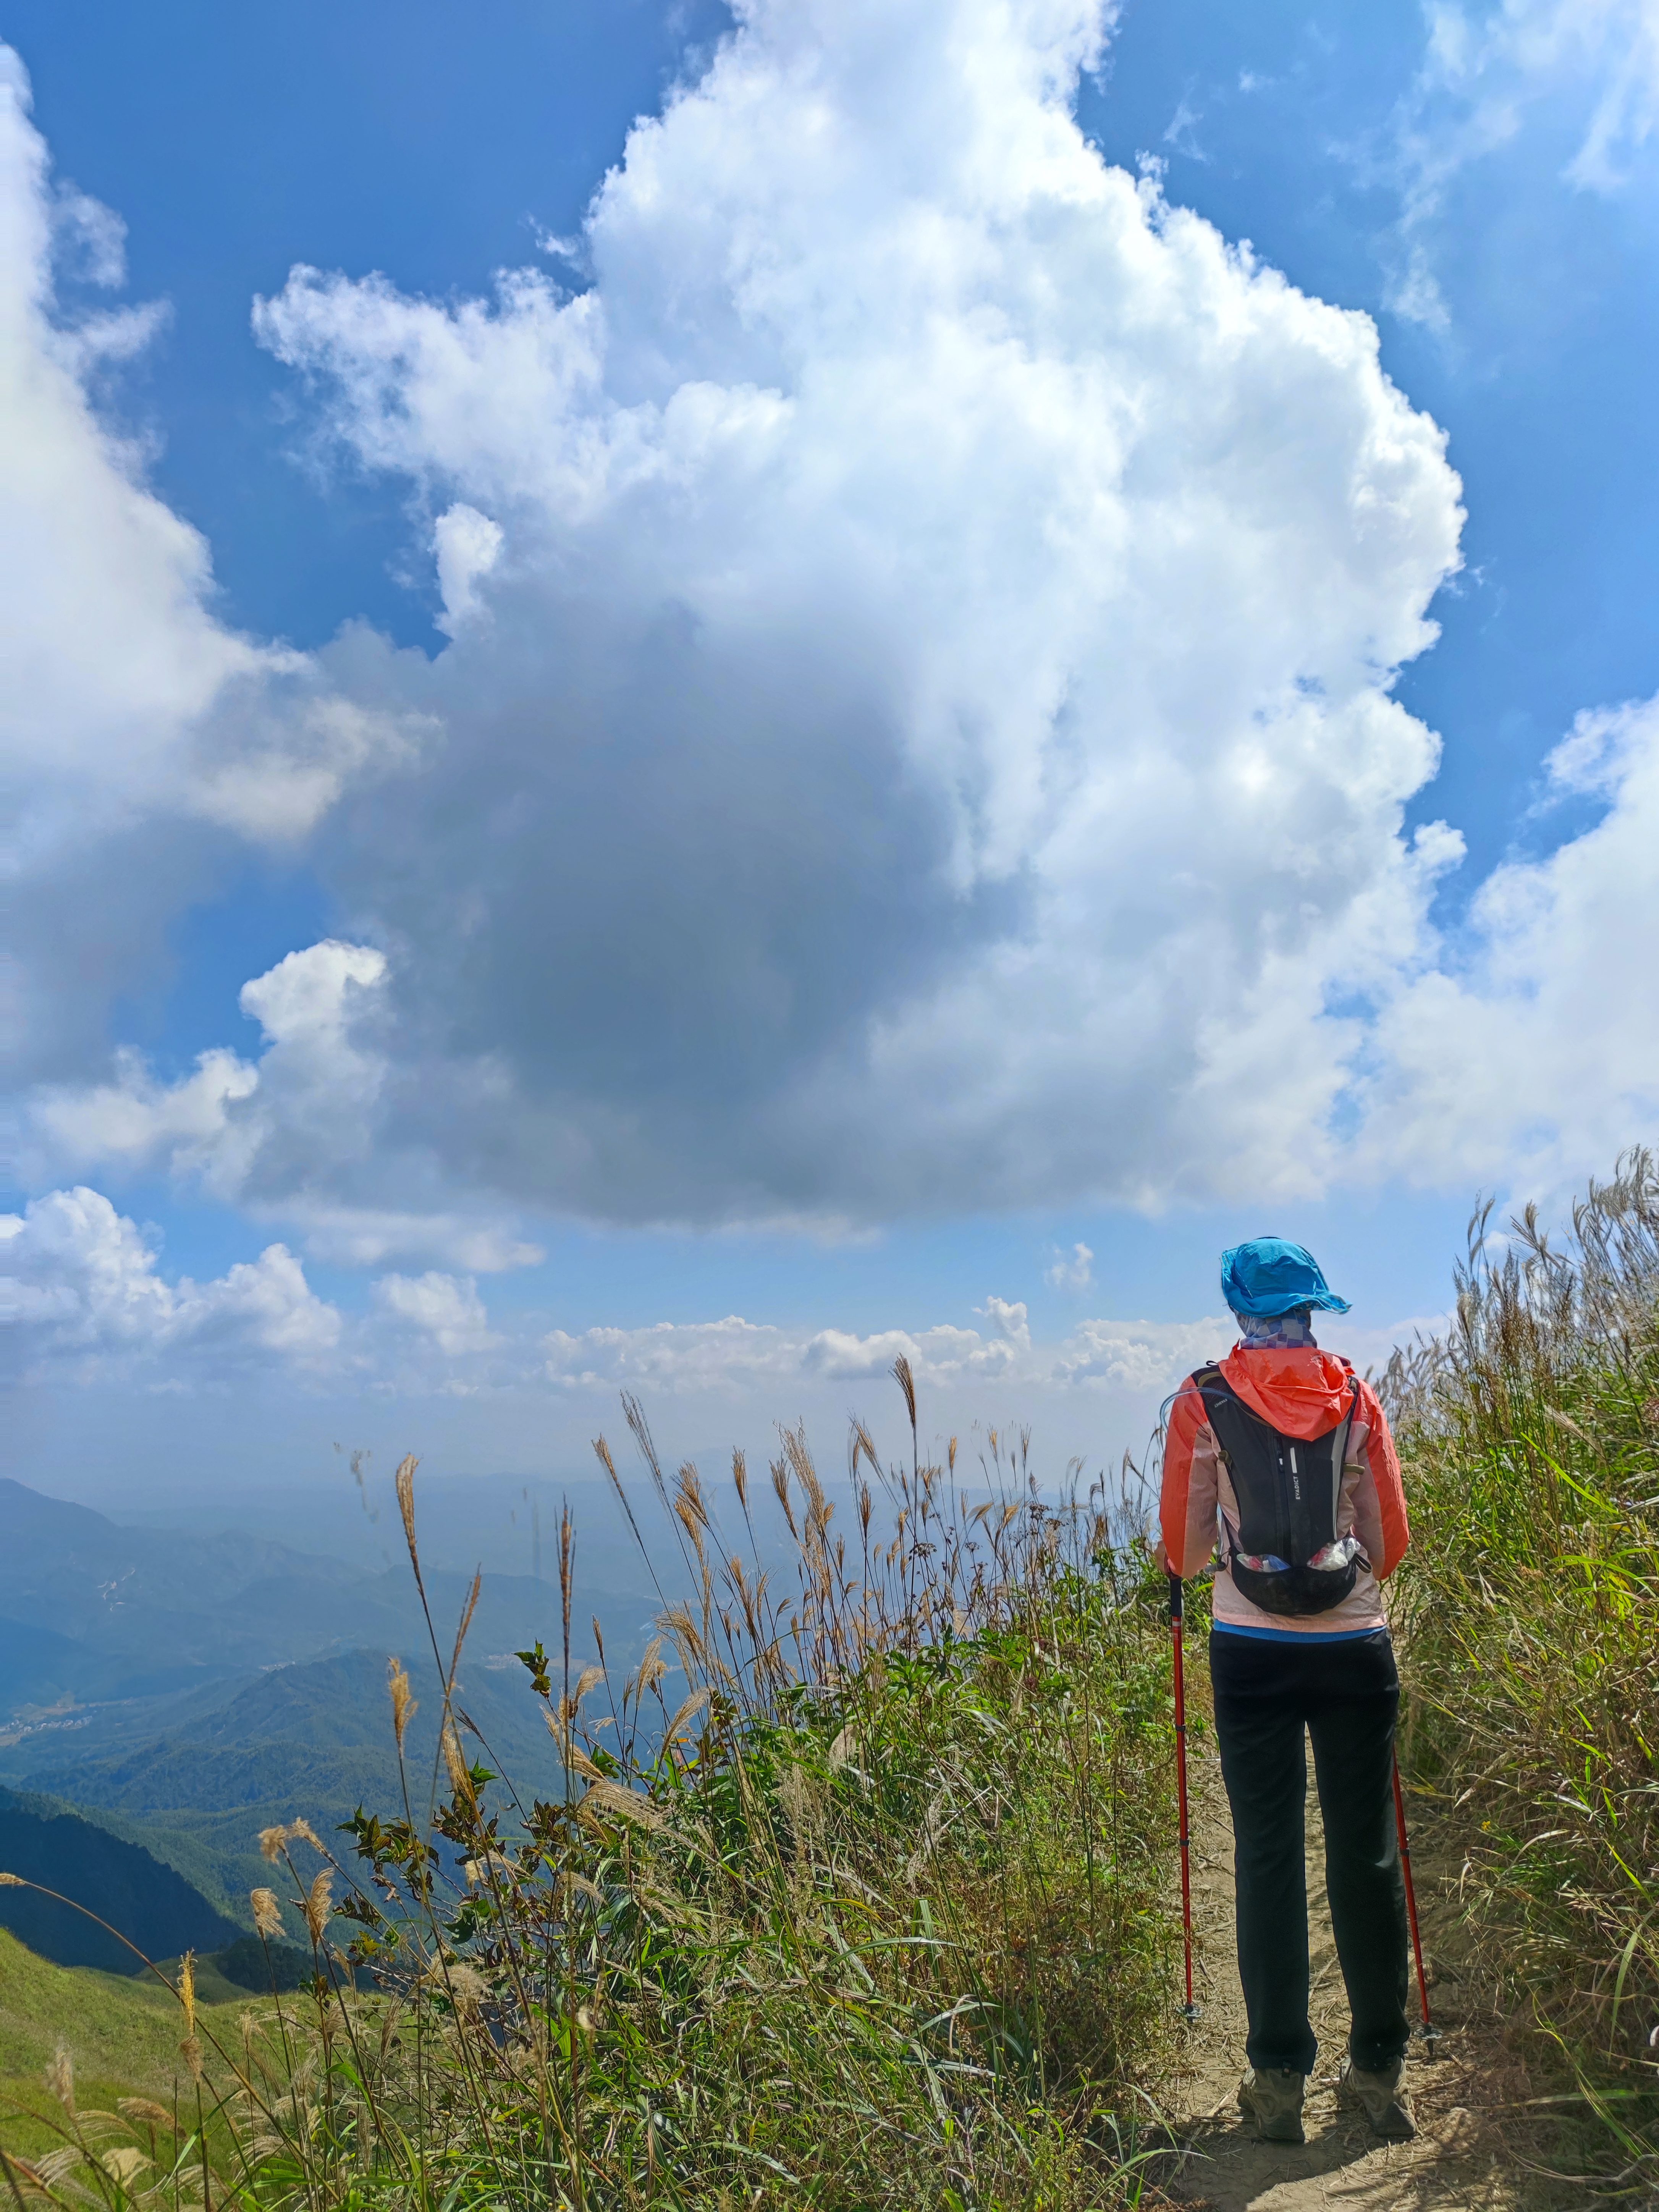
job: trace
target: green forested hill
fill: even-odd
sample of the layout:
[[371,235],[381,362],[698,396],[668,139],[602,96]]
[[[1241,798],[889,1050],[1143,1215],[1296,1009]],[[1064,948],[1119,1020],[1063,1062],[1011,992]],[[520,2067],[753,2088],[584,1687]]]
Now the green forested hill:
[[89,1966],[119,1973],[131,1972],[136,1962],[117,1937],[74,1906],[82,1905],[152,1960],[193,1948],[207,1951],[233,1939],[240,1930],[176,1870],[142,1847],[46,1800],[0,1790],[0,1867],[29,1886],[0,1887],[0,1923],[36,1951],[64,1965]]
[[[166,1734],[30,1773],[30,1788],[143,1847],[201,1890],[220,1914],[246,1926],[249,1888],[270,1878],[256,1844],[259,1830],[303,1816],[325,1837],[361,1805],[382,1814],[402,1810],[402,1790],[392,1734],[385,1656],[363,1650],[267,1673],[210,1705],[200,1696]],[[559,1765],[523,1669],[514,1663],[463,1665],[456,1699],[523,1796],[549,1795],[558,1787]],[[410,1793],[423,1807],[431,1791],[441,1697],[436,1669],[429,1660],[409,1668],[418,1705],[405,1745]],[[50,1956],[68,1955],[44,1940]],[[203,1948],[228,1939],[215,1934]]]
[[[386,1686],[388,1654],[409,1666],[420,1707],[406,1745],[410,1796],[422,1810],[431,1797],[441,1693],[429,1635],[405,1559],[385,1571],[306,1554],[264,1535],[127,1528],[89,1510],[0,1480],[0,1788],[36,1800],[30,1819],[85,1815],[55,1886],[91,1905],[106,1868],[137,1864],[121,1853],[138,1849],[196,1891],[212,1927],[142,1939],[151,1954],[216,1945],[248,1925],[248,1889],[271,1878],[256,1844],[260,1830],[302,1816],[325,1837],[355,1811],[401,1812],[403,1799]],[[458,1701],[481,1732],[483,1763],[511,1776],[526,1802],[556,1788],[558,1764],[515,1650],[562,1640],[560,1590],[531,1575],[485,1575],[461,1666]],[[612,1664],[624,1669],[647,1635],[655,1595],[583,1589],[583,1619],[601,1614]],[[447,1656],[472,1577],[434,1565],[425,1574],[436,1632]],[[29,1908],[28,1941],[60,1960],[91,1956],[56,1917]],[[573,1635],[574,1664],[592,1656],[592,1631]],[[143,1922],[137,1897],[120,1893],[131,1928]],[[0,1913],[0,1926],[22,1927],[15,1903]]]

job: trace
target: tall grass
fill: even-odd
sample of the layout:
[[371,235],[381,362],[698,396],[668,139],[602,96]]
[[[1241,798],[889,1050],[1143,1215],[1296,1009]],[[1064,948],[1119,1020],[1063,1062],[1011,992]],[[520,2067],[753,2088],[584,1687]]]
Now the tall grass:
[[[990,1443],[972,1485],[921,1456],[910,1372],[898,1363],[913,1445],[907,1466],[887,1468],[855,1425],[844,1528],[800,1433],[787,1434],[767,1480],[795,1542],[794,1571],[777,1589],[758,1566],[750,1474],[739,1455],[718,1510],[694,1466],[665,1474],[638,1406],[626,1407],[647,1484],[678,1538],[680,1590],[638,1666],[620,1675],[601,1663],[571,1675],[575,1533],[567,1516],[559,1537],[563,1608],[554,1644],[520,1655],[568,1775],[556,1801],[520,1802],[468,1719],[456,1684],[466,1632],[433,1643],[447,1686],[439,1768],[404,1777],[402,1804],[358,1815],[339,1851],[295,1824],[266,1838],[289,1910],[304,1922],[318,1971],[308,1996],[250,2008],[233,2039],[197,2013],[185,2053],[200,2094],[174,2116],[59,2113],[58,2149],[7,2172],[15,2196],[86,2201],[315,2208],[620,2207],[1079,2208],[1139,2202],[1135,2079],[1158,2052],[1170,1980],[1167,1645],[1143,1553],[1115,1547],[1101,1490],[1045,1500],[1030,1474],[1024,1439]],[[422,1583],[412,1460],[398,1485],[413,1573]],[[410,1686],[394,1662],[387,1719],[402,1760]],[[281,1925],[276,1893],[256,1893],[261,1931]],[[631,1520],[630,1498],[603,1439],[597,1449]]]
[[1395,1585],[1410,1694],[1403,1749],[1420,1786],[1438,1802],[1447,1836],[1464,1854],[1464,1893],[1492,1998],[1550,2041],[1609,2126],[1631,2177],[1652,2169],[1659,2005],[1659,1187],[1654,1157],[1638,1151],[1576,1206],[1570,1232],[1552,1239],[1531,1208],[1500,1237],[1477,1214],[1447,1337],[1394,1359],[1386,1381],[1407,1474],[1413,1542]]

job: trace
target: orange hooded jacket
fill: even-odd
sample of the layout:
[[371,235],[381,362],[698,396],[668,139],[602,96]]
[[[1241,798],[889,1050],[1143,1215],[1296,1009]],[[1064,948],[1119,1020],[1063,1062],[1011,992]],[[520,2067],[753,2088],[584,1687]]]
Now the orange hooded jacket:
[[[1173,1400],[1165,1439],[1159,1520],[1170,1571],[1185,1577],[1200,1573],[1220,1543],[1223,1564],[1214,1587],[1213,1615],[1218,1626],[1276,1638],[1362,1634],[1387,1625],[1379,1586],[1404,1556],[1410,1534],[1399,1463],[1385,1415],[1370,1385],[1360,1381],[1339,1496],[1336,1534],[1358,1537],[1366,1561],[1350,1595],[1329,1611],[1309,1617],[1270,1616],[1239,1593],[1224,1565],[1240,1521],[1237,1499],[1196,1383],[1189,1376]],[[1284,1435],[1310,1439],[1327,1434],[1346,1418],[1354,1372],[1349,1362],[1311,1346],[1236,1347],[1219,1364],[1224,1380],[1248,1407]]]

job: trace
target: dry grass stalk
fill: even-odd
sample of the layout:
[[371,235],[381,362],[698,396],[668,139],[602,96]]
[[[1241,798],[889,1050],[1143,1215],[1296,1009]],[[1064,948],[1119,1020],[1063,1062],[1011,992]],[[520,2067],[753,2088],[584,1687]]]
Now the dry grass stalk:
[[665,1747],[672,1746],[678,1739],[682,1729],[707,1708],[710,1702],[711,1692],[707,1685],[702,1685],[691,1691],[677,1709],[668,1724],[664,1739]]
[[665,1814],[644,1792],[622,1785],[601,1775],[591,1781],[580,1802],[580,1809],[588,1816],[617,1815],[653,1832],[665,1826]]
[[67,2042],[60,2038],[46,2070],[46,2081],[47,2088],[69,2115],[74,2116],[76,2110],[74,2069],[73,2059]]
[[262,1856],[268,1861],[275,1863],[292,1842],[302,1840],[309,1843],[320,1852],[325,1848],[308,1822],[301,1817],[289,1822],[268,1827],[259,1831],[258,1839]]
[[407,1727],[419,1706],[411,1692],[410,1677],[399,1660],[393,1656],[388,1659],[388,1686],[392,1709],[395,1741],[399,1757],[403,1754]]
[[471,1803],[474,1796],[474,1789],[469,1768],[462,1750],[454,1723],[447,1719],[441,1735],[441,1751],[453,1795],[458,1802]]
[[1659,1166],[1639,1151],[1575,1206],[1570,1233],[1552,1237],[1530,1207],[1493,1239],[1488,1206],[1476,1212],[1447,1337],[1396,1354],[1383,1381],[1406,1469],[1414,1543],[1392,1589],[1411,1693],[1403,1741],[1409,1769],[1466,1864],[1462,1891],[1490,2002],[1523,2039],[1540,2023],[1550,2039],[1542,2055],[1569,2053],[1577,2084],[1607,2121],[1615,2160],[1648,2180],[1659,2174],[1659,2124],[1647,2032],[1659,2010],[1659,1929],[1652,1904],[1659,1836],[1651,1746],[1659,1743],[1659,1682],[1652,1665],[1652,1621],[1659,1607],[1659,1477],[1644,1408],[1659,1386]]
[[321,1945],[325,1935],[331,1909],[332,1869],[325,1867],[319,1872],[299,1902],[313,1944]]
[[417,1586],[424,1595],[417,1548],[414,1502],[414,1478],[419,1462],[414,1455],[406,1455],[395,1472],[395,1491],[412,1568]]
[[459,1668],[463,1647],[481,1594],[482,1580],[481,1570],[475,1573],[458,1629],[448,1677],[449,1685],[453,1687]]

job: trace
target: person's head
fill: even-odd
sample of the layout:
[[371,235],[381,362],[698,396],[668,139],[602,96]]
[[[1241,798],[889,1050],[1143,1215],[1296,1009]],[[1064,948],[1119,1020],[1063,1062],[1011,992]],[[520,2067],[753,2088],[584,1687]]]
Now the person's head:
[[1316,1261],[1304,1248],[1278,1237],[1262,1237],[1230,1249],[1222,1256],[1221,1286],[1228,1308],[1243,1321],[1292,1316],[1308,1321],[1315,1310],[1347,1312],[1350,1303],[1331,1291]]

